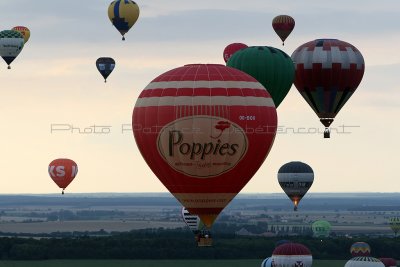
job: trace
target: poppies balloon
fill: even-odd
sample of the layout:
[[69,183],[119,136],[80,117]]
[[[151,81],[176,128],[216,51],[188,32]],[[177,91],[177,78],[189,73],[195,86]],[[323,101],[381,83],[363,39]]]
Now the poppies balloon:
[[135,139],[141,153],[148,165],[158,178],[191,214],[196,214],[206,226],[210,227],[218,215],[255,174],[267,156],[275,138],[277,123],[276,109],[270,96],[263,86],[250,76],[238,70],[221,65],[211,64],[192,64],[170,70],[154,79],[141,93],[134,108],[132,126]]
[[20,32],[12,30],[5,30],[0,32],[0,55],[8,65],[8,69],[11,69],[10,65],[19,54],[24,46],[24,40],[22,35]]
[[369,244],[364,242],[356,242],[353,244],[352,245],[350,249],[350,252],[353,257],[368,256],[370,255],[371,251]]
[[106,82],[107,77],[109,76],[114,69],[115,67],[115,62],[113,58],[107,57],[101,57],[96,60],[96,66],[98,70],[103,77],[104,78],[104,82]]
[[110,20],[116,29],[120,32],[122,36],[122,40],[126,40],[124,36],[136,22],[139,16],[140,11],[138,5],[134,1],[130,0],[117,0],[112,2],[111,2],[108,8],[108,16]]
[[277,267],[285,267],[289,266],[298,267],[311,267],[313,262],[311,251],[305,246],[301,244],[297,243],[287,243],[279,246],[275,248],[272,254],[272,266]]
[[274,18],[272,22],[272,26],[274,30],[283,42],[282,45],[284,45],[284,42],[293,30],[295,26],[295,21],[291,16],[287,15],[279,15]]
[[346,267],[385,267],[385,265],[378,259],[371,257],[355,257],[346,262],[347,263],[343,266]]
[[294,210],[297,211],[298,205],[300,201],[307,192],[312,185],[314,180],[314,174],[312,168],[308,165],[302,162],[297,161],[291,162],[285,164],[279,169],[278,174],[278,181],[281,187],[293,203],[294,205]]
[[274,102],[276,107],[278,107],[289,91],[292,85],[294,79],[295,71],[293,62],[289,56],[283,51],[273,47],[265,46],[254,46],[242,49],[233,54],[227,63],[228,66],[241,70],[255,78],[258,81],[265,87],[271,96]]
[[311,107],[320,119],[321,123],[326,127],[324,137],[329,138],[330,136],[329,127],[338,113],[356,90],[362,79],[365,66],[363,57],[359,50],[349,43],[335,39],[318,39],[306,43],[297,48],[291,56],[295,64],[296,72],[294,83],[299,92]]
[[247,48],[248,46],[246,44],[240,43],[233,43],[231,44],[230,44],[226,47],[225,48],[223,52],[223,57],[225,62],[227,62],[232,55],[236,52],[243,48]]
[[23,36],[24,42],[25,43],[29,40],[30,36],[30,31],[27,27],[23,26],[16,26],[12,28],[12,30],[17,31]]
[[63,189],[62,193],[63,195],[65,189],[73,180],[76,177],[78,170],[77,164],[72,160],[64,158],[54,159],[49,165],[48,170],[49,175],[58,186]]

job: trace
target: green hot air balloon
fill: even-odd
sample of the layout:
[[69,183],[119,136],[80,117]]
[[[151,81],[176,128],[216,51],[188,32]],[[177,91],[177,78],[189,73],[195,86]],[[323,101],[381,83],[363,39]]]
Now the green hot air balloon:
[[389,219],[389,223],[391,228],[395,235],[396,237],[400,230],[400,217],[392,217],[390,218]]
[[274,101],[276,108],[281,103],[289,91],[293,83],[295,75],[295,70],[293,61],[286,53],[279,49],[267,46],[254,46],[242,49],[233,54],[227,62],[227,66],[238,69],[252,76],[266,88]]
[[331,225],[328,221],[322,220],[316,220],[312,225],[312,230],[315,238],[316,237],[329,237],[331,226]]

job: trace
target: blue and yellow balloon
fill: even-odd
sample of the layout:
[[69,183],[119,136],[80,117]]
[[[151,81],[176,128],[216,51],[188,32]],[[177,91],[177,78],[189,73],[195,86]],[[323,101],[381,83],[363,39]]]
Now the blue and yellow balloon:
[[140,11],[138,5],[134,1],[130,0],[117,0],[112,2],[111,2],[108,8],[108,15],[110,20],[116,29],[120,32],[122,36],[122,40],[126,40],[124,36],[136,22],[139,16]]

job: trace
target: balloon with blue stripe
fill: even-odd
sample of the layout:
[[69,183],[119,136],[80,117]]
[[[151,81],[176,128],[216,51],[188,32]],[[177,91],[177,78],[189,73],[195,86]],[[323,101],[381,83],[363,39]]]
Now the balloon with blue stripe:
[[261,267],[271,267],[272,265],[272,258],[270,257],[268,257],[262,262]]
[[136,22],[139,16],[140,11],[138,5],[134,1],[130,0],[117,0],[112,2],[111,2],[108,8],[108,15],[110,20],[115,28],[120,32],[122,36],[122,40],[126,40],[124,36]]

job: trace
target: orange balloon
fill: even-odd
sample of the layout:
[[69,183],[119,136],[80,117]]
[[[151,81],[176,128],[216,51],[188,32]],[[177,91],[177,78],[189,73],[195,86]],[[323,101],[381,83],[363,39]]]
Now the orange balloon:
[[65,189],[73,180],[76,177],[78,170],[77,164],[72,160],[64,158],[59,158],[61,159],[56,159],[52,161],[49,165],[48,170],[49,175],[58,186],[63,189],[62,193],[63,195]]

